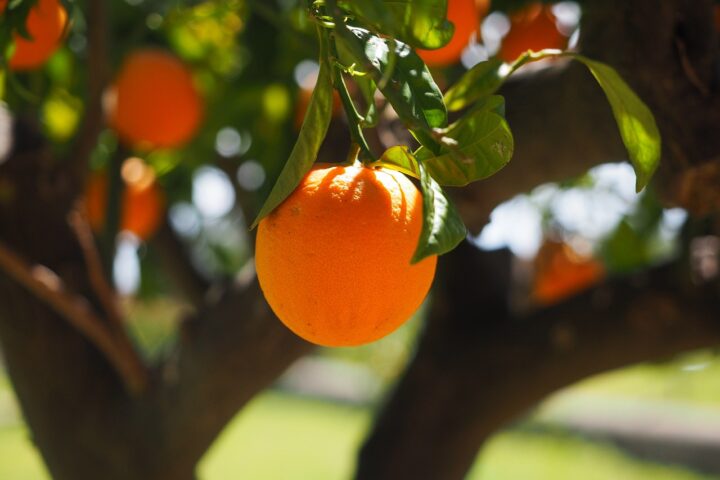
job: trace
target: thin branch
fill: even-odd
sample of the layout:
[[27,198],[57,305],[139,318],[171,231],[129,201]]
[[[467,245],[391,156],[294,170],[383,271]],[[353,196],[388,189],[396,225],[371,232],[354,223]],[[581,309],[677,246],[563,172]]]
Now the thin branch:
[[85,174],[90,156],[97,144],[98,137],[102,130],[104,124],[103,103],[103,96],[108,80],[108,33],[110,28],[107,10],[108,2],[104,0],[88,0],[87,17],[92,20],[87,23],[87,60],[86,64],[88,93],[86,100],[85,114],[74,146],[69,156],[70,162],[74,167],[79,179],[83,179]]
[[101,258],[88,222],[84,202],[78,201],[75,208],[68,216],[68,222],[74,233],[82,251],[85,262],[90,283],[102,305],[108,318],[117,326],[123,326],[125,322],[116,294],[109,281],[103,267]]
[[46,267],[39,265],[30,265],[0,241],[0,267],[8,276],[21,285],[64,318],[94,344],[104,354],[123,380],[129,392],[136,395],[144,390],[148,382],[148,373],[134,349],[128,347],[129,341],[113,335],[107,328],[101,319],[95,315],[86,299],[67,290],[62,279]]

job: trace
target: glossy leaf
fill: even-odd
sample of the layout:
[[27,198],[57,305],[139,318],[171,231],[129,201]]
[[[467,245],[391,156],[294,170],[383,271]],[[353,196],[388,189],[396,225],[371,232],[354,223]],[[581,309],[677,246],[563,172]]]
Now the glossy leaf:
[[417,161],[408,147],[399,145],[391,147],[384,152],[380,159],[370,164],[371,167],[385,167],[402,172],[403,173],[418,179],[420,178],[420,173]]
[[653,115],[649,109],[640,99],[613,68],[603,63],[591,60],[580,55],[573,56],[587,66],[600,85],[607,97],[618,125],[623,142],[628,151],[629,156],[636,173],[636,190],[640,191],[648,184],[659,163],[661,152],[661,137]]
[[509,68],[500,60],[495,58],[484,62],[479,63],[466,72],[445,94],[445,102],[449,111],[455,111],[463,109],[472,103],[484,97],[495,93],[505,80],[507,74],[502,71]]
[[436,155],[422,146],[415,154],[418,160],[425,165],[430,175],[440,184],[446,186],[463,186],[492,175],[504,167],[511,159],[514,147],[513,136],[505,119],[495,111],[502,106],[502,97],[495,96],[482,107],[472,111],[448,129],[446,136],[456,141],[457,146],[443,146],[441,155]]
[[357,19],[377,32],[397,39],[414,47],[429,49],[442,47],[450,41],[454,32],[454,25],[446,19],[447,13],[447,0],[347,0],[339,2],[340,6],[353,13]]
[[[416,135],[423,145],[436,150],[433,139],[427,132],[434,128],[441,128],[447,126],[447,112],[442,95],[428,69],[418,55],[406,44],[377,36],[366,30],[358,28],[350,28],[351,35],[341,38],[342,43],[346,43],[347,51],[354,55],[357,62],[370,68],[379,88],[391,104],[400,117]],[[394,43],[395,56],[388,54]]]
[[636,190],[640,191],[647,185],[659,163],[661,154],[661,137],[652,112],[613,68],[605,64],[571,52],[564,52],[557,50],[544,50],[537,52],[527,51],[510,65],[491,61],[478,64],[466,73],[453,88],[448,91],[445,98],[451,110],[459,110],[484,97],[497,91],[505,80],[522,66],[528,63],[551,57],[566,57],[580,61],[588,68],[603,90],[610,104],[623,141],[636,174]]
[[297,140],[276,182],[251,227],[254,228],[260,220],[269,214],[291,194],[314,163],[325,136],[331,119],[333,98],[332,69],[328,59],[326,41],[324,38],[321,42],[320,63],[320,69],[315,87]]
[[433,255],[441,255],[455,248],[466,236],[467,232],[464,224],[453,204],[445,195],[441,187],[431,176],[422,163],[418,163],[421,187],[423,195],[423,206],[424,210],[423,225],[418,245],[412,259],[412,263],[418,262],[424,258]]

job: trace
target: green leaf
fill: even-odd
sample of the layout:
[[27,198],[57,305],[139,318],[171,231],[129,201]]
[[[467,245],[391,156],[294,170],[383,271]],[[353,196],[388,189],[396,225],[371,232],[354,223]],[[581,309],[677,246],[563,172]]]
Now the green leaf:
[[381,158],[369,165],[371,167],[385,167],[402,172],[403,173],[418,179],[420,178],[420,173],[417,161],[407,146],[398,146],[400,145],[391,147],[384,152]]
[[445,94],[445,102],[449,110],[454,111],[461,110],[475,101],[495,93],[505,80],[506,76],[502,71],[508,67],[503,67],[505,64],[500,60],[495,58],[477,64],[465,73]]
[[623,142],[628,151],[629,156],[636,173],[636,191],[640,191],[648,184],[659,163],[661,152],[661,137],[652,112],[633,91],[613,68],[603,63],[591,60],[581,55],[572,56],[587,66],[607,96],[620,131]]
[[[447,112],[441,93],[424,62],[407,44],[382,38],[364,29],[351,27],[347,29],[353,34],[338,39],[355,58],[356,62],[371,69],[378,86],[400,117],[410,128],[422,144],[434,150],[439,147],[428,132],[434,128],[441,128],[447,126]],[[394,44],[395,55],[389,54]]]
[[502,97],[493,96],[480,107],[470,112],[448,129],[446,136],[456,141],[456,146],[443,146],[441,154],[437,156],[424,147],[419,148],[415,155],[419,161],[425,165],[430,175],[440,184],[446,186],[463,186],[492,175],[504,167],[511,159],[514,148],[513,137],[506,120],[496,112],[504,105]]
[[455,86],[446,93],[445,99],[451,111],[458,110],[497,91],[508,77],[525,64],[547,58],[568,57],[581,62],[588,68],[603,90],[610,104],[623,141],[636,174],[636,190],[640,191],[648,184],[659,163],[661,154],[661,136],[653,115],[649,109],[613,68],[605,64],[571,52],[564,52],[557,50],[543,50],[538,52],[527,51],[510,65],[490,61],[479,64],[464,74]]
[[327,131],[332,114],[333,91],[332,76],[332,68],[329,62],[327,52],[327,40],[323,33],[321,37],[320,68],[316,85],[310,100],[308,108],[297,140],[275,184],[252,225],[251,229],[257,225],[259,221],[270,213],[292,193],[315,161],[319,150]]
[[342,7],[351,12],[356,18],[376,32],[398,39],[416,48],[432,49],[442,47],[450,41],[454,32],[454,25],[446,19],[447,13],[447,0],[345,0],[337,3]]
[[426,257],[433,255],[441,255],[455,248],[466,236],[467,232],[464,224],[453,204],[445,195],[441,187],[431,176],[422,163],[418,163],[421,187],[423,195],[423,204],[424,212],[422,229],[418,245],[411,262],[416,263]]

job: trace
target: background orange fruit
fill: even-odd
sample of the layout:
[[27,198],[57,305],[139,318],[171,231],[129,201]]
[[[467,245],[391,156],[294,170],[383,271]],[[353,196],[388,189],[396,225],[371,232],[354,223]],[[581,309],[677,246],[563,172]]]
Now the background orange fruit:
[[438,49],[428,50],[418,49],[417,52],[427,65],[437,67],[444,67],[455,63],[459,60],[473,33],[477,32],[480,24],[480,19],[486,15],[489,9],[489,0],[448,0],[448,18],[456,27],[452,38],[449,43]]
[[171,148],[180,146],[190,140],[198,129],[202,116],[203,102],[194,82],[191,70],[172,54],[158,49],[144,49],[135,52],[128,56],[121,68],[109,93],[107,105],[110,125],[115,129],[122,140],[132,146],[142,148]]
[[[150,238],[157,230],[162,220],[165,204],[164,196],[155,179],[154,171],[137,158],[130,158],[124,162],[122,169],[122,176],[124,187],[121,205],[120,229],[131,232],[143,240]],[[95,232],[101,232],[104,227],[106,215],[108,188],[108,178],[104,172],[91,175],[86,188],[85,198],[89,223]]]
[[349,346],[372,342],[392,332],[408,319],[421,304],[429,289],[434,275],[437,257],[429,257],[414,265],[410,261],[418,241],[422,224],[422,197],[416,187],[402,174],[389,170],[325,165],[313,168],[305,177],[297,189],[274,211],[260,222],[258,229],[255,261],[259,282],[266,299],[279,319],[298,335],[313,343],[329,346]]
[[[27,39],[16,33],[14,37],[15,49],[9,61],[9,67],[13,70],[28,70],[37,68],[43,65],[59,47],[68,22],[68,13],[58,0],[39,0],[37,4],[31,8],[27,18],[26,29],[32,39]],[[8,0],[0,0],[0,12],[4,12]]]
[[533,290],[533,297],[539,304],[546,305],[557,303],[564,299],[580,292],[598,282],[605,276],[605,270],[602,263],[588,256],[578,254],[573,248],[562,242],[546,240],[539,251],[534,262],[535,276]]
[[554,15],[550,6],[544,6],[539,3],[534,3],[511,15],[511,28],[503,40],[499,54],[500,58],[507,62],[511,62],[527,50],[537,51],[544,49],[564,49],[567,43],[567,39],[557,28]]

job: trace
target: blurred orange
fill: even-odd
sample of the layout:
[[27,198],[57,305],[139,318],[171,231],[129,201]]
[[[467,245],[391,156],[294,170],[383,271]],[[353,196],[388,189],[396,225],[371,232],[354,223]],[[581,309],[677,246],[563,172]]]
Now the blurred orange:
[[500,58],[506,62],[512,62],[523,53],[528,50],[538,51],[544,49],[564,49],[567,44],[567,39],[557,28],[554,15],[550,6],[544,6],[539,3],[534,3],[510,16],[511,24],[510,30],[503,40],[499,54]]
[[718,31],[720,31],[720,5],[716,5],[714,9],[714,16],[715,26]]
[[[121,214],[120,229],[131,232],[141,239],[145,240],[151,237],[157,230],[161,222],[165,206],[165,201],[163,193],[157,184],[153,170],[137,157],[131,157],[122,164],[121,175],[124,185],[121,207]],[[89,223],[95,232],[101,232],[104,227],[107,206],[108,180],[106,172],[91,175],[86,187],[85,199]]]
[[[27,39],[16,33],[14,37],[15,49],[9,61],[9,67],[13,70],[30,70],[42,66],[59,47],[68,23],[68,15],[66,10],[58,0],[39,0],[37,4],[31,8],[26,21],[26,31],[33,39]],[[7,5],[7,0],[0,0],[0,13],[4,12]]]
[[564,299],[580,292],[598,282],[605,276],[605,270],[602,264],[591,257],[579,254],[570,246],[566,243],[546,240],[540,249],[534,261],[534,278],[532,295],[537,304],[548,305],[557,303]]
[[136,51],[128,56],[123,64],[107,97],[106,107],[108,111],[109,122],[123,141],[131,146],[141,148],[171,148],[178,147],[190,140],[198,130],[203,113],[203,101],[193,79],[191,70],[172,54],[158,49],[145,49]]
[[431,50],[418,49],[417,52],[427,65],[434,67],[444,67],[454,64],[459,60],[464,49],[468,44],[473,33],[478,31],[481,19],[486,15],[489,9],[490,0],[448,0],[448,20],[454,24],[455,30],[452,38],[449,43],[440,48]]

